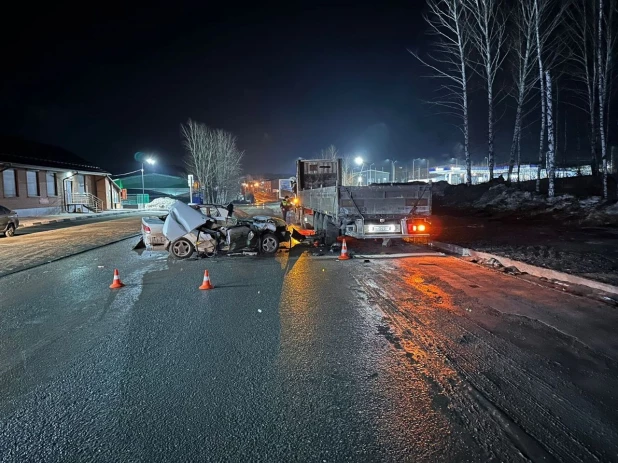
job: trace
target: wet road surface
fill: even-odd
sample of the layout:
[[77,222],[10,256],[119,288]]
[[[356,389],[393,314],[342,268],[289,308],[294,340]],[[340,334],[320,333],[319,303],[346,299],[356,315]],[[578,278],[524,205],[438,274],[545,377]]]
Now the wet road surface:
[[[132,242],[126,241],[0,278],[0,461],[478,461],[618,461],[617,367],[618,343],[613,335],[618,319],[615,308],[534,285],[529,282],[446,257],[341,262],[280,254],[277,258],[229,258],[182,261],[167,260],[166,254],[130,252]],[[108,289],[116,266],[127,286],[115,292]],[[204,292],[197,290],[207,267],[216,289]]]
[[132,236],[140,232],[142,214],[135,214],[118,216],[96,217],[85,221],[61,222],[29,227],[18,230],[16,236],[9,238],[0,237],[0,276],[10,274],[48,262],[76,254]]

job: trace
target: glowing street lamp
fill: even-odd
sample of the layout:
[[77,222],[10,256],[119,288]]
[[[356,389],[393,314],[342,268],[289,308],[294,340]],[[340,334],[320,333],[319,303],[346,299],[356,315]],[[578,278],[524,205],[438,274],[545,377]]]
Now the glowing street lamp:
[[359,156],[358,155],[355,159],[355,161],[356,165],[361,166],[363,163],[363,158]]

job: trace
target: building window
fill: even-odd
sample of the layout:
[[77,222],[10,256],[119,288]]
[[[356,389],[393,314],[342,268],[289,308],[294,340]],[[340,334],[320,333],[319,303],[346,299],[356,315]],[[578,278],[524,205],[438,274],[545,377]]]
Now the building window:
[[58,194],[57,189],[57,185],[56,174],[52,172],[47,172],[46,176],[47,186],[47,196],[57,196]]
[[26,171],[27,179],[27,193],[29,197],[34,197],[39,196],[38,172],[34,171]]
[[12,197],[17,197],[17,190],[16,173],[14,169],[7,169],[2,172],[3,176],[3,192],[5,198]]

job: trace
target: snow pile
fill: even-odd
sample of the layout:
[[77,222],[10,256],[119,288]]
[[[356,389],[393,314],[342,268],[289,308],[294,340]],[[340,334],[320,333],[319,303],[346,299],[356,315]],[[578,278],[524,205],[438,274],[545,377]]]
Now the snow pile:
[[170,210],[172,206],[176,203],[177,200],[171,198],[165,197],[160,197],[162,198],[157,198],[145,205],[145,209],[152,210]]
[[587,210],[588,213],[583,220],[583,222],[589,225],[618,225],[618,203],[609,204],[609,205],[600,203]]
[[604,204],[602,198],[595,196],[579,200],[574,195],[566,194],[551,198],[528,191],[522,191],[514,187],[509,187],[503,184],[499,184],[490,188],[480,198],[473,202],[473,207],[480,209],[490,209],[496,211],[527,211],[534,215],[549,213],[553,214],[558,213],[568,216],[581,214],[591,220],[596,220],[618,215],[618,208],[616,204],[608,206]]
[[517,210],[532,206],[537,206],[542,203],[542,199],[533,193],[519,190],[514,188],[508,188],[505,184],[500,184],[492,187],[487,191],[477,200],[473,203],[473,207],[481,209],[488,208],[504,210]]
[[591,209],[596,207],[602,202],[602,198],[599,196],[593,196],[588,198],[582,199],[579,202],[580,207],[584,208],[585,209]]
[[568,211],[579,208],[579,203],[575,197],[571,195],[566,194],[564,195],[558,196],[551,198],[546,198],[545,201],[548,206],[546,210],[550,212],[557,211]]

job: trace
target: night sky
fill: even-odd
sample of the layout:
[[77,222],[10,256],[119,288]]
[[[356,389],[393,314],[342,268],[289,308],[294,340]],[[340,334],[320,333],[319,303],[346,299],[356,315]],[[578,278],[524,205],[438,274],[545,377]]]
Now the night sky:
[[[23,6],[21,12],[3,17],[2,31],[1,132],[64,147],[116,174],[139,168],[132,160],[136,151],[154,152],[159,159],[158,171],[173,173],[184,164],[179,125],[189,118],[233,132],[245,154],[245,172],[291,172],[295,158],[312,156],[332,142],[344,153],[361,153],[370,163],[389,158],[403,162],[420,157],[448,159],[460,134],[422,101],[431,95],[431,81],[422,76],[428,74],[405,49],[425,50],[427,46],[422,0],[401,3],[374,2],[289,2],[283,6],[224,8],[205,2],[166,2],[158,6],[118,7],[107,3],[80,11],[69,5]],[[478,145],[482,145],[484,127],[480,126]]]

